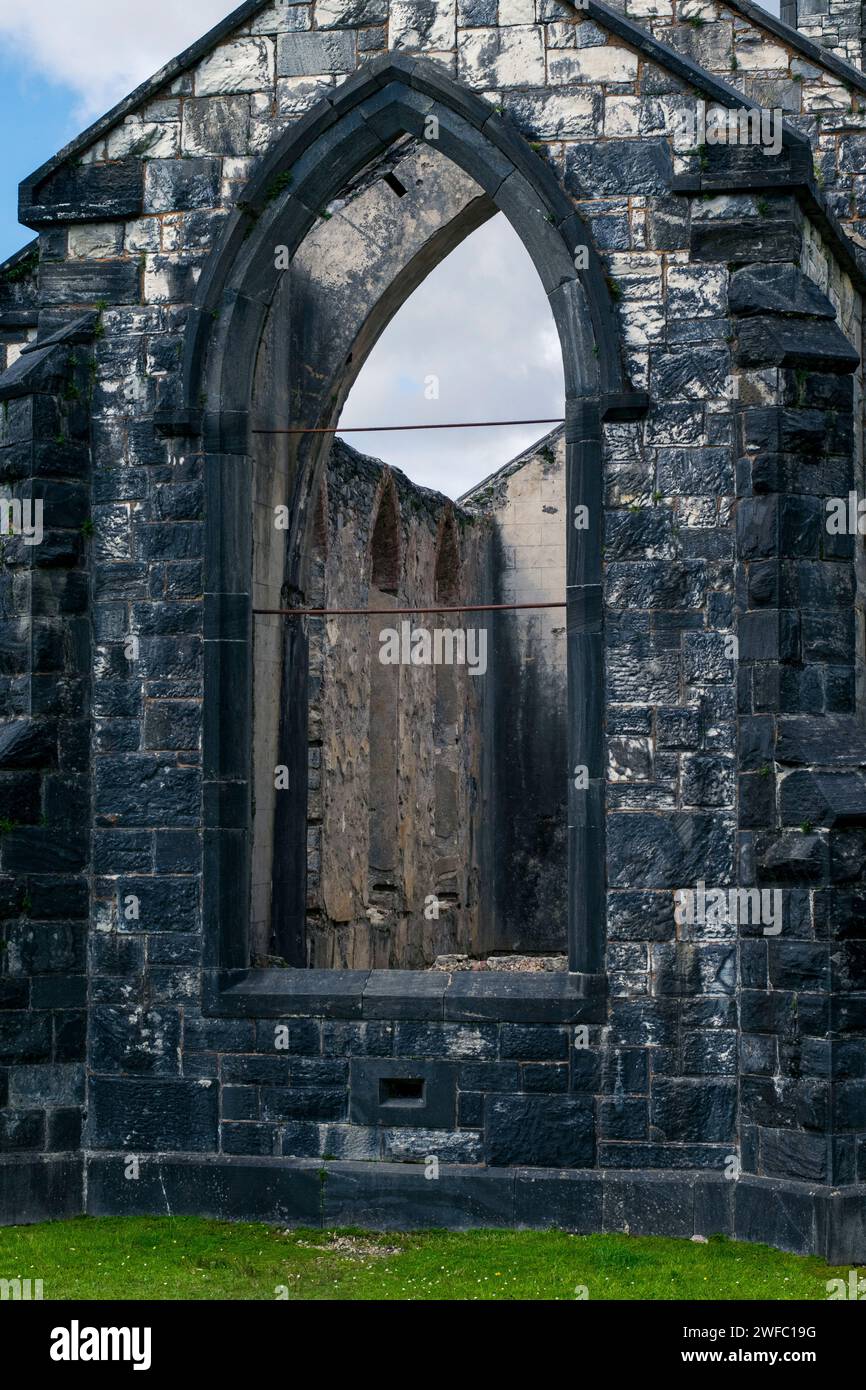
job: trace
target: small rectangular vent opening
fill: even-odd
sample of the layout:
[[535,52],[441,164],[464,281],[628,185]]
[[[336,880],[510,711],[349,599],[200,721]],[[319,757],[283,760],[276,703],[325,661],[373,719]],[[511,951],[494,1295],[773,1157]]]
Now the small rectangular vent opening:
[[407,190],[401,181],[392,172],[386,172],[383,176],[383,180],[396,195],[401,198],[406,194]]
[[379,1089],[379,1105],[392,1105],[423,1104],[425,1083],[423,1078],[401,1077],[392,1077],[388,1078],[380,1078]]

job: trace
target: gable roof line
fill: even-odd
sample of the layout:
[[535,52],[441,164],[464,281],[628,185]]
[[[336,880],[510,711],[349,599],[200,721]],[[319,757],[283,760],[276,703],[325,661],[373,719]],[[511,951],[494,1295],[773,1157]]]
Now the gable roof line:
[[[166,64],[24,179],[20,185],[23,207],[29,202],[28,194],[67,161],[88,147],[161,89],[200,61],[222,40],[255,17],[272,0],[245,0],[239,6],[199,39]],[[737,88],[716,77],[645,30],[632,19],[598,0],[590,0],[578,13],[592,16],[632,46],[682,77],[725,101],[753,107],[754,103]],[[731,7],[800,50],[813,61],[829,69],[848,83],[866,92],[866,75],[816,44],[748,0],[725,0]],[[559,0],[564,9],[576,10],[569,0]]]
[[38,254],[39,246],[39,237],[37,236],[31,239],[16,251],[0,262],[0,275],[13,269],[31,255]]
[[[640,50],[644,55],[708,95],[720,100],[725,105],[735,104],[754,110],[760,109],[759,104],[739,89],[701,67],[687,56],[670,47],[621,13],[598,0],[589,0],[588,6],[580,12],[598,19],[611,31]],[[809,138],[783,120],[783,135],[786,146],[793,144],[812,151]]]
[[848,85],[855,86],[866,94],[866,74],[851,63],[826,49],[781,19],[749,0],[723,0],[726,6],[741,13],[752,22],[767,29],[788,44],[799,49],[814,63],[826,68]]

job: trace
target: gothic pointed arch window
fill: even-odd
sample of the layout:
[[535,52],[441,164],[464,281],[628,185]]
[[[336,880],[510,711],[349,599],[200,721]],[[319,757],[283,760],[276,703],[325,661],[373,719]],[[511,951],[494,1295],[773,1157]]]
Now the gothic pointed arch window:
[[[516,561],[535,596],[565,577],[560,542],[544,575],[526,506],[539,507],[573,542],[561,503],[550,499],[549,470],[580,476],[598,518],[598,395],[623,391],[612,316],[594,261],[585,283],[575,272],[574,246],[587,236],[580,219],[528,146],[508,180],[494,178],[516,137],[500,130],[494,113],[468,107],[447,75],[419,58],[409,73],[397,59],[388,69],[388,129],[375,150],[358,149],[357,122],[380,101],[381,80],[348,82],[326,110],[327,134],[283,138],[239,207],[252,209],[244,237],[235,225],[208,273],[203,311],[192,321],[182,411],[205,407],[215,450],[208,504],[208,593],[213,599],[205,682],[215,714],[205,730],[206,823],[211,852],[205,880],[212,963],[234,970],[248,965],[254,940],[269,936],[284,964],[428,967],[446,936],[434,910],[443,876],[430,862],[431,837],[448,826],[444,799],[430,794],[431,751],[446,746],[444,713],[455,701],[435,691],[434,672],[411,658],[397,662],[397,719],[370,720],[372,607],[403,632],[402,605],[418,613],[452,581],[434,552],[448,498],[332,438],[360,369],[410,296],[468,238],[503,212],[531,257],[558,331],[566,394],[572,433],[527,449],[452,504],[460,549],[459,597],[463,603],[509,601]],[[496,826],[520,802],[488,770],[498,760],[498,696],[511,677],[506,643],[497,637],[489,661],[496,681],[460,671],[475,757],[466,774],[476,806],[458,819],[458,856],[487,874],[484,897],[505,928],[509,884],[492,876],[504,857]],[[311,631],[307,620],[286,622],[279,660],[260,667],[250,633],[266,614],[315,604],[313,498],[324,474],[328,479],[326,598],[322,667],[335,704],[322,710],[322,832],[316,845],[307,811],[311,718],[308,651],[295,633]],[[591,969],[598,961],[600,858],[586,853],[597,841],[577,827],[569,877],[574,967]],[[358,926],[390,906],[398,918],[385,961],[372,947],[365,962],[337,943],[327,961],[309,949],[314,897],[333,942],[350,942]],[[602,794],[599,721],[572,692],[571,716],[597,799]],[[419,134],[413,83],[418,64],[449,135],[448,151]],[[344,856],[351,870],[343,902],[327,901],[328,862]],[[580,632],[572,646],[597,671],[602,634]],[[399,549],[387,545],[384,475],[398,516]],[[251,935],[247,913],[251,862],[262,910]],[[289,765],[289,796],[268,794],[276,763]],[[598,546],[585,545],[580,582],[595,584]],[[289,530],[275,542],[268,530],[276,503],[290,516]],[[538,698],[515,706],[522,728],[538,727]],[[277,239],[290,250],[272,280],[266,248]],[[515,476],[529,460],[535,492],[530,504]],[[565,937],[565,902],[543,915]],[[370,827],[368,760],[373,763],[377,823]],[[574,758],[571,749],[550,774],[562,785]],[[277,199],[270,196],[275,170],[291,177]],[[274,865],[270,917],[265,869],[269,852]],[[369,553],[369,589],[355,582]],[[371,886],[391,896],[391,904],[370,902]],[[328,835],[328,779],[336,794]],[[396,849],[385,845],[385,827],[394,824]],[[527,932],[514,948],[541,944]],[[237,873],[237,904],[226,889]],[[382,730],[391,730],[389,765]],[[234,713],[246,701],[252,721]],[[224,312],[208,312],[222,294]]]

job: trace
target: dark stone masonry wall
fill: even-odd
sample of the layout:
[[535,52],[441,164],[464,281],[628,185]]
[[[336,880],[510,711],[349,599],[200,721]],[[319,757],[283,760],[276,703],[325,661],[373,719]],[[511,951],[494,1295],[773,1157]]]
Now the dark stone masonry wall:
[[[857,125],[864,76],[746,5],[655,6],[648,16],[551,0],[417,5],[249,3],[22,187],[22,215],[39,245],[0,267],[0,461],[4,493],[44,501],[43,543],[6,537],[0,579],[3,722],[0,726],[0,1217],[19,1222],[72,1212],[173,1211],[358,1225],[518,1224],[690,1235],[720,1231],[845,1260],[866,1259],[866,740],[862,718],[862,539],[828,532],[825,501],[862,487],[861,257],[853,142],[837,138],[835,92],[846,91],[845,132]],[[267,582],[296,607],[315,593],[310,547],[324,456],[256,440],[250,427],[333,421],[375,333],[435,263],[497,208],[510,217],[535,262],[560,332],[567,391],[563,444],[568,730],[568,971],[535,973],[251,968],[250,865],[266,858],[252,809],[253,609],[262,592],[255,513],[284,500],[293,528]],[[804,91],[776,164],[753,148],[689,147],[676,121],[698,101],[762,100],[799,62]],[[345,274],[330,303],[307,263],[300,302],[274,267],[277,246],[302,250],[312,232],[344,253]],[[274,816],[278,869],[317,864],[305,793],[292,786],[294,814]],[[682,896],[703,889],[765,893],[779,919],[684,914]],[[417,184],[402,221],[384,195],[399,160],[413,161],[437,189],[428,226]],[[306,768],[310,743],[288,698],[278,736]],[[834,167],[823,192],[810,141]],[[306,833],[279,859],[286,824]],[[440,164],[450,158],[467,176],[450,183]]]

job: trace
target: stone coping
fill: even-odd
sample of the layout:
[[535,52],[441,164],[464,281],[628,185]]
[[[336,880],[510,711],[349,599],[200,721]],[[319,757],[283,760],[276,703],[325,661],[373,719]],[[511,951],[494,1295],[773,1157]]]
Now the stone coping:
[[446,973],[441,971],[267,969],[206,971],[204,997],[205,1011],[212,1015],[254,1017],[313,1016],[334,1019],[386,1020],[409,1019],[452,1022],[505,1021],[509,1022],[596,1023],[605,1020],[604,977],[566,972],[538,974],[511,971]]

